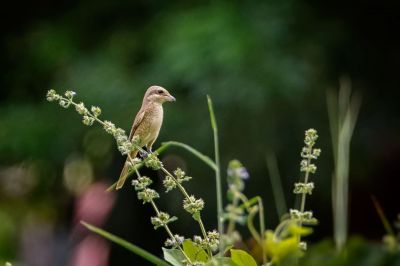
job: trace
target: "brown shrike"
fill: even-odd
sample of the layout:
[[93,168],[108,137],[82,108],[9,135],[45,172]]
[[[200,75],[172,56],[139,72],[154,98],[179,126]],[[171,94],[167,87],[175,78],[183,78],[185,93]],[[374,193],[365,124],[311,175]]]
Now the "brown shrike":
[[[142,105],[134,120],[129,137],[130,142],[133,138],[138,139],[138,143],[140,147],[146,146],[148,152],[152,152],[152,147],[158,136],[163,120],[163,109],[162,104],[167,101],[175,101],[176,99],[165,89],[159,86],[152,86],[147,89],[143,99]],[[121,189],[128,175],[128,165],[129,157],[128,157],[125,163],[117,183],[116,189]],[[132,159],[137,156],[138,150],[134,149],[130,155]]]

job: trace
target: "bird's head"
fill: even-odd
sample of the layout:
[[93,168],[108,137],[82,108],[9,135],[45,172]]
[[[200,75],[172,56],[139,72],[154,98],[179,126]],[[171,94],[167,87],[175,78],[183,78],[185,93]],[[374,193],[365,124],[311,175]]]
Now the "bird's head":
[[175,97],[172,96],[165,88],[158,86],[152,86],[147,89],[144,99],[145,101],[150,102],[160,103],[161,104],[167,101],[171,102],[172,101],[176,101]]

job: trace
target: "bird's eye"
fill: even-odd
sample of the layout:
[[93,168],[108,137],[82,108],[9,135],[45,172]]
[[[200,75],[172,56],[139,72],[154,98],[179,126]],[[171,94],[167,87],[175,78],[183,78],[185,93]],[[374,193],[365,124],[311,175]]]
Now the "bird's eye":
[[156,91],[159,93],[157,94],[163,94],[163,92],[165,91],[161,90]]

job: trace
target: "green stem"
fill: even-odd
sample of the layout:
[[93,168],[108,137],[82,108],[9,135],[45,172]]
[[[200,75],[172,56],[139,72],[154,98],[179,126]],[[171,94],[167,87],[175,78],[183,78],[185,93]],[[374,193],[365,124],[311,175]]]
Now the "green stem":
[[[220,164],[219,143],[218,134],[218,130],[212,103],[210,96],[207,96],[209,110],[212,129],[213,131],[214,142],[215,160],[216,167],[215,171],[216,183],[217,205],[217,212],[218,230],[221,237],[222,237],[224,232],[223,213],[222,187],[221,183]],[[219,241],[219,253],[222,253],[224,250],[224,241]]]
[[[163,167],[161,167],[161,170],[167,175],[171,177],[179,189],[185,197],[186,199],[190,200],[190,196],[189,195],[186,191],[185,189],[178,181],[168,170]],[[198,222],[203,235],[204,239],[207,239],[207,234],[202,220],[200,216],[199,215],[199,219],[196,221]],[[139,146],[135,144],[134,144],[137,149],[142,152],[146,152],[144,149]],[[104,122],[92,115],[94,119],[103,125],[104,125]],[[212,252],[210,248],[208,246],[207,251],[210,257],[212,257]],[[136,166],[135,169],[137,172],[138,174],[138,169]],[[129,157],[131,161],[132,160],[129,155],[128,153],[128,159]]]
[[[191,201],[190,197],[186,190],[178,181],[168,170],[163,167],[161,167],[161,169],[166,175],[171,177],[179,189],[187,200]],[[200,218],[196,219],[195,219],[199,224],[202,234],[204,239],[207,240],[207,234],[205,229],[204,224],[202,220],[200,214],[198,217]],[[210,248],[211,247],[207,247],[207,251],[210,257],[212,257],[212,252]]]
[[249,229],[249,230],[257,242],[261,245],[261,239],[260,235],[255,228],[253,222],[254,217],[257,212],[257,210],[252,208],[251,204],[250,204],[248,199],[243,193],[237,192],[237,194],[238,198],[242,201],[245,206],[246,209],[249,214],[248,217],[247,222]]
[[163,167],[161,167],[161,169],[166,175],[171,177],[177,186],[180,191],[181,191],[185,198],[189,199],[190,196],[189,195],[186,190],[178,181],[168,170]]
[[[264,209],[261,197],[257,196],[255,198],[258,205],[258,210],[256,209],[251,208],[251,204],[248,199],[243,193],[237,192],[237,196],[243,203],[245,207],[249,214],[247,221],[247,224],[250,232],[254,238],[258,243],[261,247],[263,252],[263,261],[264,265],[267,262],[264,239],[265,230]],[[259,234],[255,228],[253,221],[257,211],[259,212],[260,234]]]
[[259,219],[261,238],[261,245],[263,253],[263,264],[266,264],[267,260],[266,256],[265,243],[265,222],[264,211],[264,207],[262,201],[263,200],[259,197],[258,197],[259,215]]
[[[142,161],[143,162],[138,162],[131,171],[129,171],[127,175],[128,177],[132,175],[137,168],[137,170],[144,166],[144,162]],[[157,154],[160,154],[166,150],[169,146],[168,144],[160,146],[157,150],[153,151]],[[117,182],[115,182],[110,186],[108,187],[106,191],[109,192],[114,190],[116,186]]]
[[[157,217],[159,217],[160,216],[160,212],[154,201],[155,200],[151,200],[150,202],[153,208],[156,213]],[[175,238],[172,232],[167,224],[163,226],[166,231],[167,232],[171,239],[173,239]],[[182,253],[185,257],[189,263],[191,263],[190,259],[186,254],[180,245],[179,244],[178,248]],[[138,178],[141,176],[137,168],[135,168],[136,174]],[[128,157],[131,162],[132,162],[132,159],[130,155],[128,153]]]
[[[306,198],[306,194],[308,193],[302,193],[301,199],[301,203],[300,210],[302,212],[304,212],[305,208]],[[309,171],[306,171],[305,174],[304,183],[307,184],[308,182],[309,175]],[[307,164],[308,166],[311,162],[311,158],[308,158]],[[310,147],[310,151],[312,148],[313,147]]]
[[[232,234],[235,228],[236,223],[235,222],[233,219],[230,219],[229,222],[227,229],[227,230],[226,234],[228,235]],[[234,209],[237,208],[238,204],[238,198],[235,197],[232,204]]]
[[170,266],[170,264],[156,256],[141,248],[117,236],[112,234],[92,225],[87,223],[83,221],[79,222],[89,230],[122,247],[128,250],[145,259],[151,263],[158,266]]
[[[189,194],[187,193],[185,189],[169,171],[163,167],[161,167],[161,169],[164,173],[172,178],[186,199],[190,200]],[[204,239],[207,240],[207,234],[203,223],[200,215],[199,214],[199,219],[196,219],[200,226]],[[99,119],[88,110],[87,115],[91,117],[96,121],[102,125],[104,126],[106,124],[101,120]],[[147,153],[143,148],[138,145],[134,143],[133,144],[138,150],[142,152]],[[61,96],[62,99],[69,101],[70,101],[76,108],[77,104],[71,100],[65,98]],[[211,247],[207,247],[207,251],[210,257],[212,257],[212,252],[210,248]],[[159,214],[158,210],[154,202],[152,202],[152,205],[155,210],[157,214]],[[141,176],[140,175],[138,171],[139,166],[137,167],[134,168],[134,169],[139,178]],[[167,232],[171,233],[170,237],[174,237],[166,224],[165,228],[168,229]],[[128,157],[132,163],[132,159],[128,153]],[[186,257],[187,257],[183,250],[179,247],[182,251],[185,256]],[[217,165],[219,166],[219,162]],[[219,235],[222,236],[222,234]]]
[[256,214],[258,210],[257,209],[257,208],[252,207],[254,208],[249,208],[247,220],[247,225],[251,234],[256,241],[260,246],[262,246],[260,234],[257,231],[254,225],[253,221]]
[[280,234],[287,225],[287,224],[291,222],[291,220],[289,219],[282,221],[276,228],[274,232],[274,240],[279,240],[281,239]]
[[[170,237],[172,239],[174,239],[175,238],[173,234],[168,225],[165,225],[163,226]],[[160,213],[160,212],[156,205],[154,201],[153,200],[150,202],[157,215],[158,217]],[[180,245],[179,244],[178,248],[182,253],[185,257],[189,263],[191,263],[190,259],[186,254]]]
[[[302,214],[305,210],[306,196],[307,193],[302,193],[301,198],[301,202],[300,211]],[[305,173],[304,183],[307,184],[308,182],[309,175],[309,171],[307,170]],[[308,150],[309,155],[313,152],[312,151],[312,146],[313,145],[309,146],[309,152]],[[311,161],[311,157],[310,156],[308,157],[307,164],[308,165],[310,165]],[[301,236],[299,234],[298,238],[299,244],[301,240]],[[300,220],[299,225],[301,228],[302,226],[302,220]]]
[[[201,230],[205,240],[209,243],[206,231],[203,223],[201,217],[200,213],[199,212],[198,218],[198,222],[200,226]],[[209,246],[207,246],[207,252],[210,258],[214,257],[212,256],[212,252]]]

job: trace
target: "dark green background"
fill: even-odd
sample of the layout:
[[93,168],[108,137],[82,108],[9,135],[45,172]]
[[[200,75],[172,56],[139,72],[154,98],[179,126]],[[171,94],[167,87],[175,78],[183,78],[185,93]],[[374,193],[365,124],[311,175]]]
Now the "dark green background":
[[[376,195],[391,221],[398,212],[398,163],[400,153],[398,91],[400,59],[398,34],[399,24],[398,7],[390,0],[372,4],[359,1],[209,1],[45,1],[9,3],[2,7],[1,61],[0,146],[0,258],[30,261],[21,252],[24,230],[31,219],[38,220],[51,227],[59,246],[55,255],[60,266],[65,264],[72,246],[68,235],[73,223],[74,196],[63,186],[63,168],[68,158],[88,159],[94,170],[94,178],[110,183],[116,180],[124,159],[118,154],[112,139],[96,126],[89,128],[82,125],[76,112],[45,102],[45,94],[48,89],[57,89],[60,93],[69,88],[77,92],[79,100],[103,107],[103,117],[128,130],[147,87],[154,84],[165,86],[178,100],[173,104],[166,104],[164,125],[156,145],[168,140],[182,141],[211,156],[213,152],[212,135],[206,103],[207,93],[213,98],[220,131],[220,144],[223,170],[232,157],[241,160],[251,173],[245,190],[249,197],[259,195],[265,199],[267,226],[272,229],[278,221],[265,161],[266,151],[276,152],[289,207],[293,205],[292,185],[299,177],[299,163],[304,131],[312,126],[319,131],[322,154],[317,163],[319,169],[313,179],[317,187],[308,204],[320,221],[311,239],[316,240],[332,236],[331,194],[331,177],[333,166],[326,101],[326,89],[337,89],[340,76],[351,77],[354,90],[362,93],[363,101],[351,151],[350,231],[379,242],[384,232],[370,200],[370,194]],[[166,236],[162,231],[153,231],[149,221],[152,209],[139,203],[132,188],[128,186],[118,193],[118,200],[105,228],[157,254]],[[213,172],[184,151],[171,148],[163,157],[181,165],[194,178],[188,186],[189,191],[206,200],[205,220],[207,228],[216,227],[216,213]],[[176,192],[169,195],[162,194],[161,207],[181,217],[174,228],[188,236],[198,232],[192,221],[181,209],[181,198]],[[125,265],[144,262],[120,248],[112,247],[111,265]],[[162,188],[158,180],[155,187]]]

